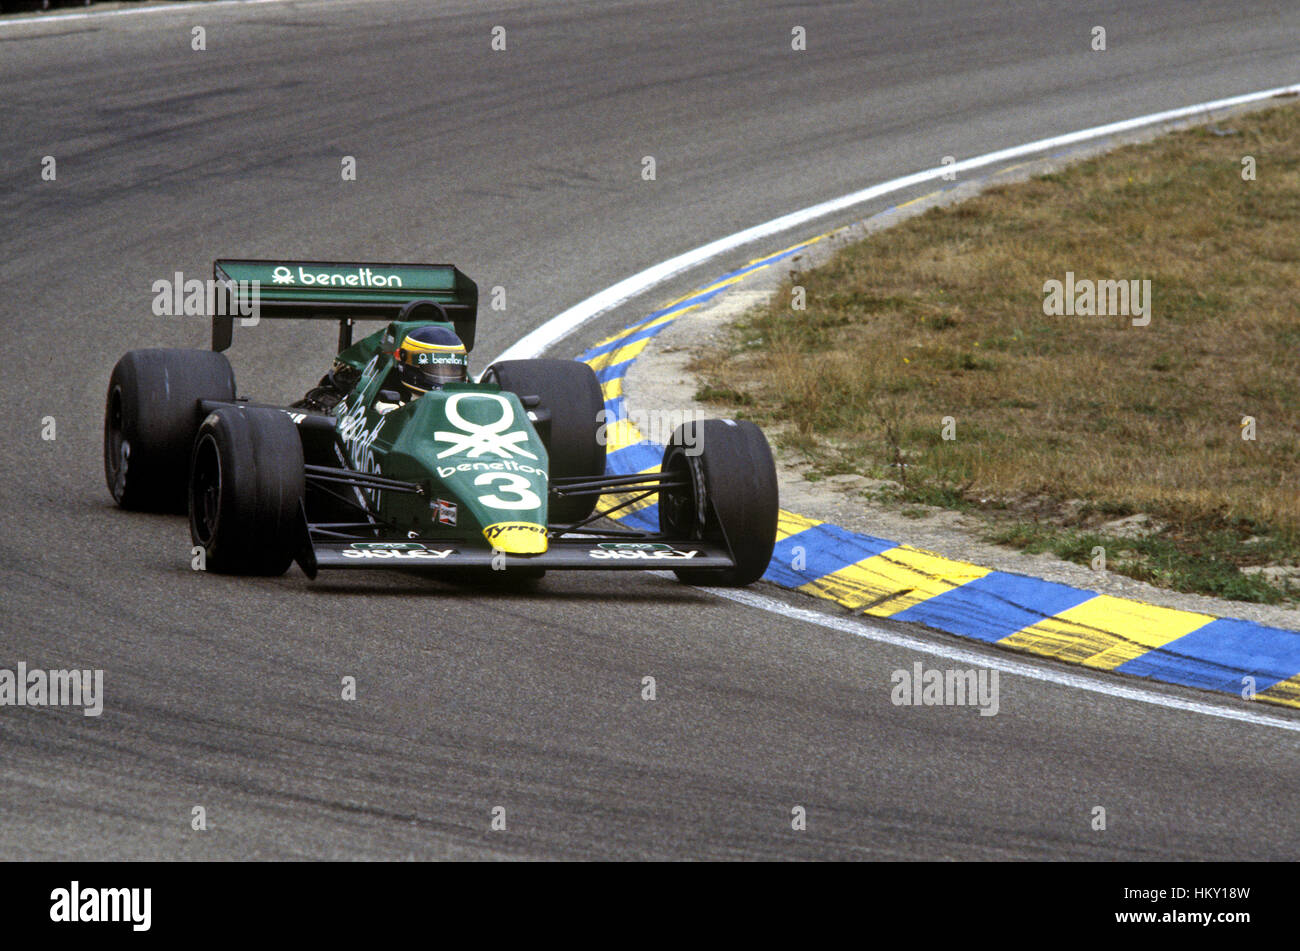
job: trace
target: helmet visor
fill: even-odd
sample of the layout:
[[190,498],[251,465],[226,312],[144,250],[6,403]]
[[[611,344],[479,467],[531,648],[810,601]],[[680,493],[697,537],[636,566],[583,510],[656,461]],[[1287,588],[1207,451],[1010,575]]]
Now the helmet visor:
[[440,387],[450,382],[464,382],[467,378],[467,357],[465,353],[448,352],[440,353],[414,353],[412,363],[408,368],[407,377],[412,384],[422,389],[428,389]]

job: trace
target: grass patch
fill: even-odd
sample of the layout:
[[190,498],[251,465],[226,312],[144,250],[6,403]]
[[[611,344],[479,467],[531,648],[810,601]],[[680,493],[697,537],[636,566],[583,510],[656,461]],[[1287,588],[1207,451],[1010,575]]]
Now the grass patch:
[[[1059,554],[1074,551],[1114,513],[1149,513],[1163,526],[1153,537],[1123,540],[1133,556],[1109,560],[1110,568],[1169,587],[1252,601],[1293,598],[1294,591],[1240,571],[1251,565],[1300,561],[1300,107],[1292,104],[1231,118],[1235,136],[1188,130],[1122,149],[1024,183],[995,187],[960,205],[930,211],[842,251],[822,268],[794,274],[766,305],[744,316],[725,344],[700,354],[692,367],[702,376],[701,400],[743,407],[752,419],[783,430],[782,442],[806,455],[812,473],[858,472],[895,480],[899,503],[983,509],[1000,520],[994,535],[1009,545],[1024,537]],[[1151,323],[1134,327],[1129,316],[1053,316],[1044,313],[1045,282],[1065,280],[1068,271],[1078,280],[1150,280]],[[1059,507],[1067,500],[1083,500],[1090,524]],[[790,310],[794,283],[806,287],[806,311]],[[1242,180],[1242,156],[1256,159],[1257,179]],[[1254,417],[1255,439],[1241,438],[1246,416]]]
[[1099,556],[1104,558],[1104,567],[1131,577],[1182,592],[1200,593],[1233,600],[1270,604],[1294,600],[1299,593],[1293,585],[1275,582],[1257,573],[1242,573],[1239,561],[1243,550],[1240,540],[1221,530],[1208,532],[1208,539],[1157,533],[1147,537],[1121,537],[1105,533],[1064,529],[1057,526],[1021,522],[1002,526],[988,535],[988,540],[1022,549],[1031,553],[1049,552],[1062,559],[1086,566],[1097,564]]

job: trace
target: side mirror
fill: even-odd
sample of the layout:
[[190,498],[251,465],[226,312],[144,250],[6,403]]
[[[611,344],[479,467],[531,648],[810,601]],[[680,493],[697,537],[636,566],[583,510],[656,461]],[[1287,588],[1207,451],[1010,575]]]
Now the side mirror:
[[402,401],[402,397],[397,391],[388,389],[381,389],[378,393],[378,398],[385,402],[394,403],[398,403]]

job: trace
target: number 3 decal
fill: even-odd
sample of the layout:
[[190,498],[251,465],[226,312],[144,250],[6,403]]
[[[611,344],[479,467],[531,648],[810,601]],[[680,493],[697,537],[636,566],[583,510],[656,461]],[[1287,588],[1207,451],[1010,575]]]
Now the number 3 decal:
[[498,491],[513,494],[516,498],[502,498],[495,494],[481,495],[478,500],[491,507],[506,510],[534,509],[540,507],[542,501],[531,489],[529,481],[520,475],[497,472],[489,472],[478,475],[474,480],[475,486],[493,486],[501,482],[502,486]]

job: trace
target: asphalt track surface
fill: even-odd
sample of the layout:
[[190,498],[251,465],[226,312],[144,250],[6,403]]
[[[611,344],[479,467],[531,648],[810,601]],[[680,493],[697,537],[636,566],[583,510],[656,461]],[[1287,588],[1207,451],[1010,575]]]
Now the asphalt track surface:
[[[1300,850],[1298,735],[1003,675],[1000,714],[890,704],[890,671],[941,660],[760,611],[651,575],[552,574],[530,594],[477,593],[390,571],[244,581],[191,571],[184,520],[116,511],[102,482],[102,397],[113,361],[131,347],[205,345],[203,321],[151,315],[152,282],[176,271],[204,277],[217,256],[449,261],[508,294],[506,312],[482,311],[475,367],[551,315],[641,268],[735,230],[908,171],[1081,127],[1295,81],[1300,6],[1275,2],[682,3],[557,1],[542,3],[287,3],[0,26],[0,306],[5,356],[0,383],[0,666],[104,668],[105,714],[0,707],[0,853],[9,858],[923,858],[1294,859]],[[299,396],[329,359],[332,328],[263,324],[237,331],[232,355],[241,392],[266,400]],[[573,337],[553,352],[565,356],[680,291],[780,244],[780,238],[683,278]],[[1107,26],[1109,51],[1089,49],[1092,25]],[[41,156],[57,157],[57,182],[40,181]],[[789,50],[793,25],[808,28],[808,51]],[[339,700],[341,677],[357,677],[359,699]],[[357,157],[357,181],[341,182],[341,156]],[[507,27],[507,52],[488,49],[495,24]],[[207,52],[189,49],[194,24],[206,27]],[[807,831],[791,831],[792,806],[807,807]],[[207,809],[208,832],[190,830],[193,806]],[[642,156],[657,158],[657,181],[640,179]],[[489,831],[492,807],[506,808],[507,830]],[[642,677],[656,678],[658,699],[641,700]],[[1090,828],[1095,805],[1107,809],[1107,831]],[[39,436],[47,415],[57,418],[56,440]]]

